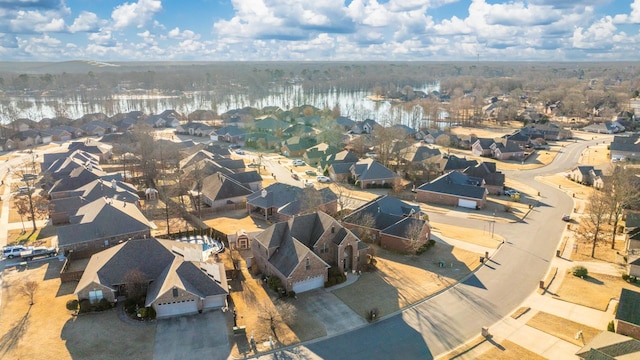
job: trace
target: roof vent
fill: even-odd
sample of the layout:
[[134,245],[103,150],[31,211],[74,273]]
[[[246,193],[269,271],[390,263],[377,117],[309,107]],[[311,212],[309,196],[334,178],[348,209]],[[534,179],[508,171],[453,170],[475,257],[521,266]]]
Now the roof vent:
[[266,189],[262,189],[261,193],[261,197],[264,198],[266,197],[268,193]]

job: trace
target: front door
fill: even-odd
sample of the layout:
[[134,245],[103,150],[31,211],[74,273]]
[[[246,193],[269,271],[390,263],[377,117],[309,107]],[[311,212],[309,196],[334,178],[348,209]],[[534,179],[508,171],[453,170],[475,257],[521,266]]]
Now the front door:
[[352,271],[352,261],[353,247],[350,245],[346,247],[345,248],[343,256],[343,271],[348,272]]

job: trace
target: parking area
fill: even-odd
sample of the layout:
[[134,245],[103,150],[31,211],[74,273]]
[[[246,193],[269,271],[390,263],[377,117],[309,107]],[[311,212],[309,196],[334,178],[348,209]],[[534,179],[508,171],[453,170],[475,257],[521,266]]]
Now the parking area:
[[157,325],[153,356],[153,360],[172,360],[179,359],[183,360],[220,359],[227,359],[230,354],[226,317],[223,312],[217,310],[198,314],[158,320]]
[[297,295],[298,299],[298,306],[302,307],[324,325],[328,336],[349,330],[365,324],[367,322],[332,293],[320,288],[316,290],[310,291]]

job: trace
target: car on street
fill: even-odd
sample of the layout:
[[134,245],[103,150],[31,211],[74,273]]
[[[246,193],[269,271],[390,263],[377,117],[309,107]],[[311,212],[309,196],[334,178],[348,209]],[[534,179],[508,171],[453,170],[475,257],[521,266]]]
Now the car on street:
[[311,170],[306,170],[305,173],[306,175],[311,176],[315,176],[317,175],[315,171]]
[[294,180],[299,180],[299,177],[297,173],[292,173],[291,176]]
[[332,180],[329,177],[325,176],[317,176],[316,179],[317,182],[324,183],[328,183]]
[[239,155],[243,155],[245,154],[244,150],[240,149],[236,149],[235,152],[235,153]]
[[562,216],[562,220],[566,222],[570,222],[571,220],[571,219],[570,215],[565,214]]
[[304,166],[305,164],[305,162],[301,160],[293,160],[292,163],[293,166]]
[[517,191],[512,189],[504,191],[505,195],[509,196],[513,196],[521,194]]

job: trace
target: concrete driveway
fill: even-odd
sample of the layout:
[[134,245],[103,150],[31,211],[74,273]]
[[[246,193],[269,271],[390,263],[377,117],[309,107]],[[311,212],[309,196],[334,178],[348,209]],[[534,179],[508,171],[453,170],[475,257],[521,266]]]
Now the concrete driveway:
[[182,360],[197,359],[228,359],[230,355],[227,327],[225,315],[219,310],[198,314],[158,320],[153,356],[154,360],[170,360],[178,359]]
[[325,327],[328,336],[350,330],[360,326],[366,324],[366,321],[352,310],[333,294],[323,289],[319,289],[296,295],[298,298],[298,304],[307,311],[315,316]]

